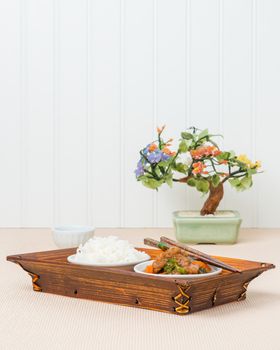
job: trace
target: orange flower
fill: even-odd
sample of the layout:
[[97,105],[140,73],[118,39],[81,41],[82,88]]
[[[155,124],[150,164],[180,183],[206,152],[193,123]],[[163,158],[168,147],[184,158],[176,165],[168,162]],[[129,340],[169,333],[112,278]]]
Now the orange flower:
[[193,159],[199,159],[200,157],[200,152],[197,150],[191,150],[190,152]]
[[203,170],[206,168],[206,165],[201,162],[197,162],[193,164],[193,168],[192,173],[195,174],[208,174],[208,172]]
[[217,149],[213,151],[212,154],[213,156],[217,156],[221,154],[223,152]]
[[152,152],[158,148],[156,144],[152,143],[154,144],[151,144],[149,147],[149,151]]
[[157,127],[157,133],[160,134],[161,134],[164,129],[165,129],[165,125],[164,124],[161,128]]
[[194,168],[192,171],[193,174],[197,174],[200,173],[200,169],[198,168]]
[[203,146],[195,150],[191,150],[191,152],[190,152],[194,160],[195,159],[199,159],[206,156],[214,156],[214,157],[222,153],[221,152],[218,148],[217,148],[214,146]]
[[219,164],[228,164],[228,160],[221,160],[220,159]]
[[162,149],[162,152],[170,156],[172,156],[176,154],[176,152],[172,152],[169,148],[165,147]]

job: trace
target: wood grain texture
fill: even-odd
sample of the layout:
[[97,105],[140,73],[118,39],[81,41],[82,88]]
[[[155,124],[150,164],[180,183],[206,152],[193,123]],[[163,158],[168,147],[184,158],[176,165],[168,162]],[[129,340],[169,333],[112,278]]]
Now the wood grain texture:
[[[8,256],[7,260],[18,264],[32,276],[33,290],[79,298],[88,299],[148,309],[182,315],[230,302],[242,300],[246,297],[246,292],[249,282],[268,269],[274,268],[273,264],[221,257],[215,257],[241,270],[240,274],[224,271],[219,275],[212,277],[206,277],[198,280],[172,279],[166,279],[153,276],[147,276],[138,274],[133,271],[133,267],[123,267],[113,268],[84,266],[67,263],[67,257],[75,252],[75,249],[57,250]],[[146,252],[153,258],[162,251],[153,249],[137,248]]]

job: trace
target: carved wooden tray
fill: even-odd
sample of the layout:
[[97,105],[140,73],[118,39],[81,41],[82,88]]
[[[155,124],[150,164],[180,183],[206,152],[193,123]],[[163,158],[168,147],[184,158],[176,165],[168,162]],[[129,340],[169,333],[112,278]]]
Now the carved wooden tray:
[[[143,275],[135,273],[132,267],[105,268],[84,266],[67,263],[67,257],[75,253],[75,249],[58,250],[8,256],[7,260],[19,265],[32,277],[33,291],[51,293],[77,298],[81,298],[130,306],[183,315],[231,302],[245,299],[248,285],[255,278],[265,271],[275,267],[273,264],[221,257],[216,257],[222,261],[240,269],[242,273],[233,273],[223,270],[220,275],[191,280],[179,279],[169,279]],[[153,258],[161,251],[156,249],[138,249],[146,252]]]

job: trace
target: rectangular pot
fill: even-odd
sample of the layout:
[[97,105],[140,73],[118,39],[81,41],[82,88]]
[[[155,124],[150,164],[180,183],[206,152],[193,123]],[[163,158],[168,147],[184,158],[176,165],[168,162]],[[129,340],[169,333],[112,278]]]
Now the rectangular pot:
[[[173,213],[173,223],[174,223],[176,239],[181,242],[199,244],[197,243],[231,244],[236,243],[241,222],[241,217],[237,211],[220,211],[216,213],[222,216],[215,215],[211,216],[201,216],[198,211],[196,215],[189,215],[194,212],[187,211],[177,211]],[[228,215],[224,214],[228,213]]]

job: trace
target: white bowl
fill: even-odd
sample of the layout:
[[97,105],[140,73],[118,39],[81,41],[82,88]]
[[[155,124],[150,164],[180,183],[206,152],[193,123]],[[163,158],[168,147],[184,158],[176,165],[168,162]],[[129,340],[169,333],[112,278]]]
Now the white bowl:
[[207,273],[199,274],[177,274],[179,275],[171,274],[153,274],[145,272],[145,270],[147,266],[152,264],[154,260],[150,260],[139,264],[135,266],[134,267],[134,271],[138,273],[147,275],[151,276],[167,278],[174,278],[179,279],[177,278],[192,279],[198,279],[200,278],[213,276],[218,274],[221,273],[222,269],[211,265],[208,265],[211,267],[211,271]]
[[68,248],[77,247],[81,244],[83,244],[89,239],[93,237],[94,233],[94,228],[90,226],[57,226],[52,229],[53,239],[58,248]]

